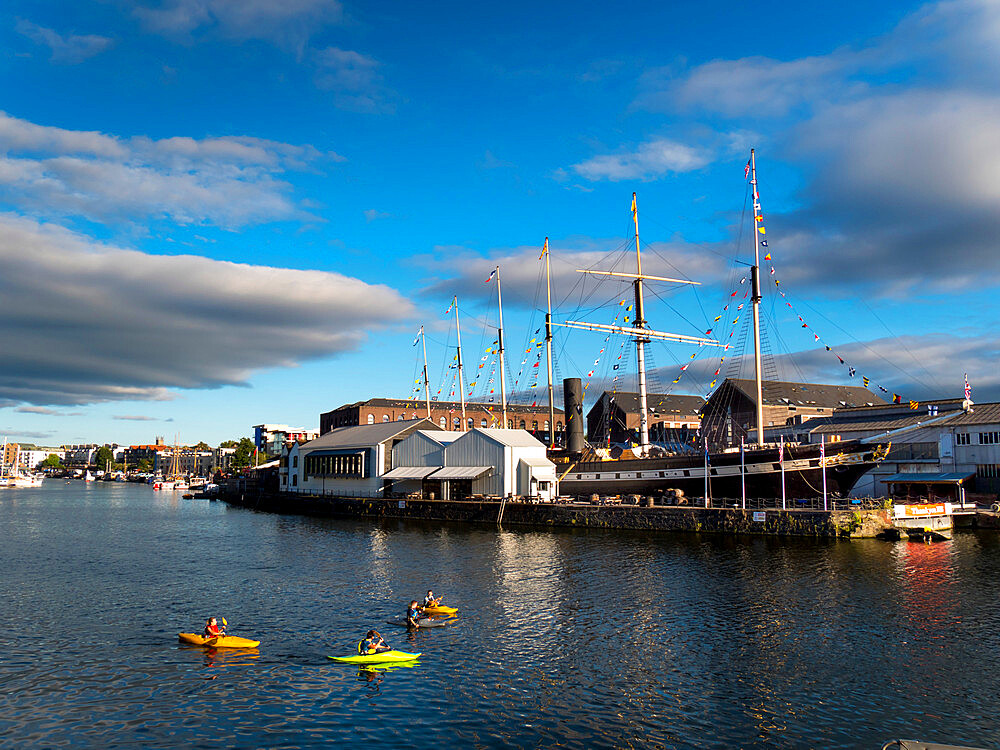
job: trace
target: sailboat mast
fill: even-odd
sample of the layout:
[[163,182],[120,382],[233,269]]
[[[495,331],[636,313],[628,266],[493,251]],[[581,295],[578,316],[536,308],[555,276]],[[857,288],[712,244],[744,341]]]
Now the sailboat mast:
[[[642,455],[647,455],[649,448],[648,414],[644,346],[650,340],[643,336],[636,337],[639,396],[640,404],[640,450]],[[636,193],[634,193],[631,207],[635,229],[635,242],[637,261],[637,277],[634,282],[635,302],[635,314],[634,327],[641,330],[647,326],[644,314],[641,260],[636,199]]]
[[424,326],[420,326],[420,334],[422,342],[423,358],[423,374],[426,408],[426,418],[430,421],[431,415],[427,358],[426,349],[426,338]]
[[463,366],[458,305],[456,295],[453,301],[455,312],[455,317],[457,341],[458,376],[460,392],[461,414],[461,431],[465,431],[467,427],[463,371]]
[[545,338],[546,344],[548,392],[549,422],[549,447],[553,448],[555,443],[554,398],[553,375],[551,307],[551,293],[550,264],[548,242],[547,236],[545,239],[543,253],[546,263],[547,301],[546,328],[546,334]]
[[507,428],[507,407],[505,385],[505,370],[504,353],[503,330],[502,303],[500,268],[498,264],[495,271],[497,281],[499,326],[498,331],[499,359],[501,398],[502,422],[501,428]]
[[754,262],[751,272],[754,338],[754,353],[756,400],[756,427],[757,445],[762,447],[764,443],[763,428],[764,424],[762,390],[762,368],[759,307],[762,297],[760,290],[759,250],[760,244],[758,227],[760,206],[757,185],[755,165],[755,150],[751,149],[750,159],[753,212]]

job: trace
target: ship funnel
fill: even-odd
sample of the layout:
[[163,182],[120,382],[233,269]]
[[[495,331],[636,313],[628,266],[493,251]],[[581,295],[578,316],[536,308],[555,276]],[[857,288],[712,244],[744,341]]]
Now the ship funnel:
[[565,378],[563,382],[565,415],[566,423],[566,448],[569,453],[581,454],[584,449],[583,410],[583,401],[582,380],[578,378]]

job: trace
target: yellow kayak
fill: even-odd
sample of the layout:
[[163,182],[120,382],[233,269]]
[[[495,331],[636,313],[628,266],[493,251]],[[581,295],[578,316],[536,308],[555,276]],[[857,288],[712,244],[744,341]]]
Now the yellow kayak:
[[429,615],[454,615],[459,609],[442,605],[432,607],[426,607],[422,609],[423,613]]
[[252,640],[234,636],[226,636],[207,637],[199,634],[189,633],[180,633],[178,637],[180,642],[184,644],[191,645],[218,648],[255,648],[261,645],[259,641]]

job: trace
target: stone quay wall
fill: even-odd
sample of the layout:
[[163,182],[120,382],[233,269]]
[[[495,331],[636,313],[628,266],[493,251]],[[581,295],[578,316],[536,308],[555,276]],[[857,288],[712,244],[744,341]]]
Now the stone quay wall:
[[[808,537],[873,538],[886,532],[891,525],[887,510],[772,510],[756,511],[727,508],[707,508],[664,506],[635,506],[506,502],[503,506],[502,525],[513,526],[620,529],[665,532],[693,532]],[[497,524],[501,513],[501,501],[456,501],[334,497],[325,497],[276,493],[228,493],[222,498],[230,504],[267,512],[359,519],[410,520]]]

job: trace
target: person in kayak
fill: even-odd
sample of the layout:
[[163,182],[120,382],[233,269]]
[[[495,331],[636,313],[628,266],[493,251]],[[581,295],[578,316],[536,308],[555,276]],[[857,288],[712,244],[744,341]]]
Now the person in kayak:
[[429,590],[423,600],[422,608],[433,607],[437,607],[443,597],[435,597],[432,590]]
[[411,601],[407,610],[406,621],[408,627],[418,628],[421,611],[417,601]]
[[206,622],[206,626],[203,633],[204,637],[217,637],[225,635],[225,629],[219,626],[216,617],[210,617]]
[[359,644],[358,649],[359,655],[373,654],[391,650],[391,649],[378,632],[374,630],[369,630],[365,638]]

